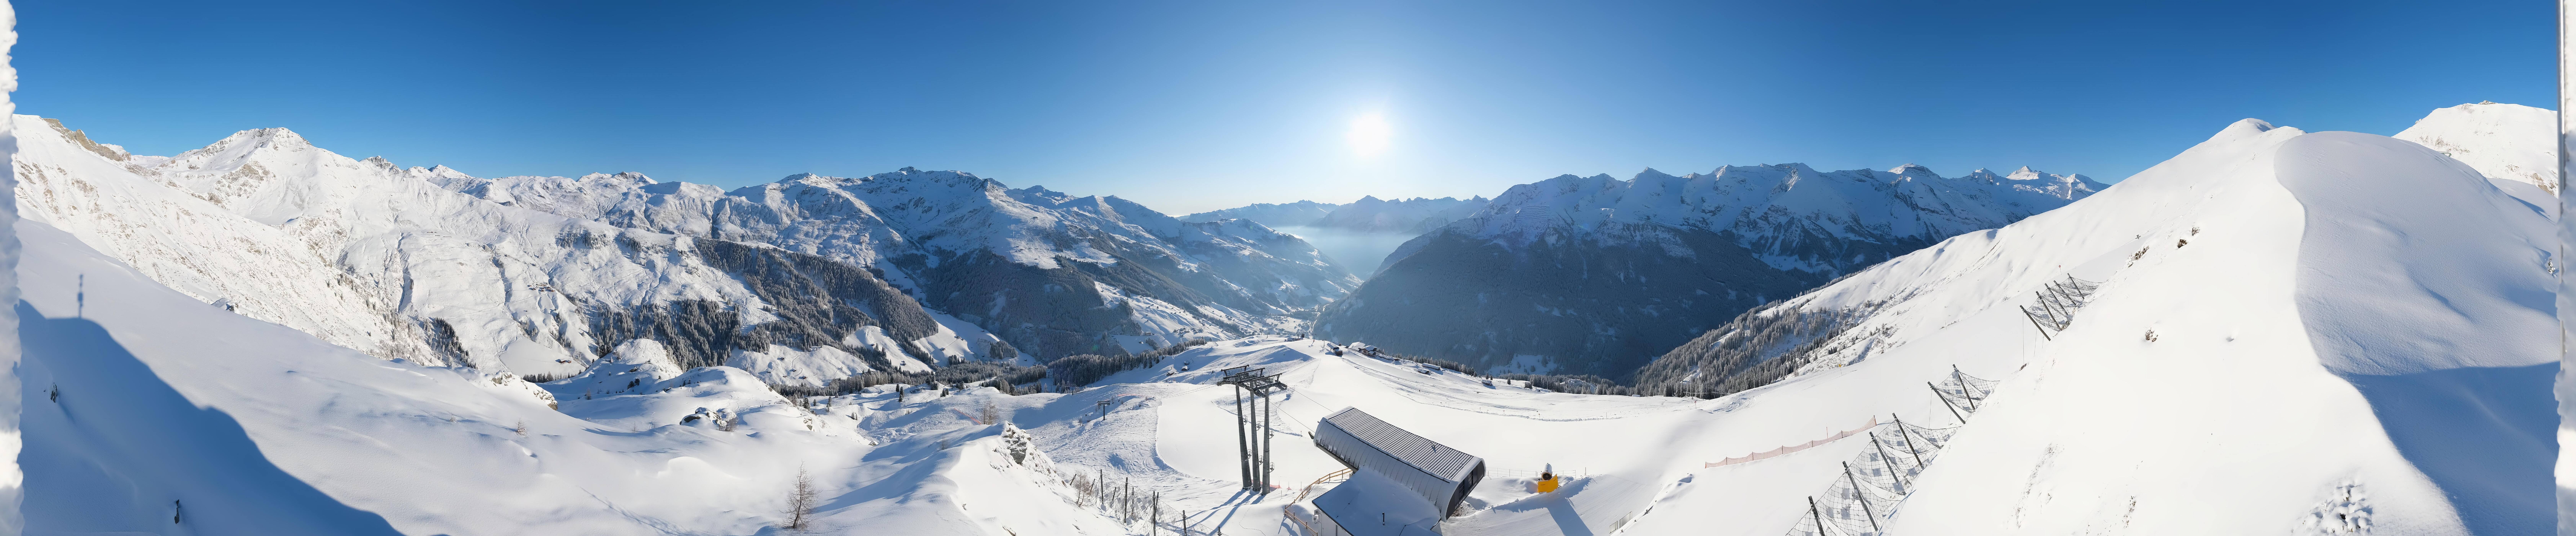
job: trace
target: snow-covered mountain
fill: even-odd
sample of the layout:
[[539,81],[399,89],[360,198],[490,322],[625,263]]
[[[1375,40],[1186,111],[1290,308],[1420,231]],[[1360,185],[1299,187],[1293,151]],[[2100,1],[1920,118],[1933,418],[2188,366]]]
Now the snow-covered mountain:
[[1360,290],[1326,308],[1315,328],[1316,335],[1341,340],[1366,340],[1393,351],[1456,359],[1487,367],[1625,376],[1650,359],[1762,302],[1794,295],[1842,274],[1962,233],[1998,227],[2090,195],[2105,187],[2079,175],[2051,175],[2024,168],[2005,175],[1980,170],[1951,179],[1914,164],[1887,170],[1817,171],[1801,164],[1724,167],[1710,173],[1675,177],[1649,169],[1628,180],[1570,175],[1513,187],[1473,214],[1405,243]]
[[446,188],[498,203],[645,231],[770,245],[870,270],[936,310],[952,313],[1045,360],[1080,353],[1122,354],[1200,337],[1225,338],[1251,333],[1302,330],[1301,314],[1347,294],[1359,281],[1302,240],[1249,221],[1185,222],[1113,196],[1076,197],[1035,186],[1016,190],[969,173],[907,169],[853,179],[804,174],[728,192],[689,183],[661,183],[636,173],[563,177],[446,178],[436,181]]
[[[2558,368],[2552,301],[2557,238],[2547,211],[2519,200],[2464,163],[2416,144],[2367,134],[2301,131],[2246,119],[2175,157],[2092,197],[1997,230],[1961,235],[1746,316],[1814,328],[1717,331],[1659,361],[1644,374],[1714,389],[1749,366],[1778,363],[1797,375],[1786,382],[1736,395],[1752,408],[1838,384],[1877,382],[1893,393],[1909,386],[1884,372],[1907,369],[1917,393],[1958,365],[1966,375],[2000,379],[1936,465],[1910,482],[1915,492],[1884,528],[1890,532],[1934,534],[2068,534],[2111,530],[2179,534],[2546,534],[2552,525],[2553,399],[2548,387]],[[2093,286],[2075,303],[2043,304],[2037,293],[2070,277]],[[1758,340],[1755,360],[1722,361],[1725,352],[1688,352]],[[1829,394],[1800,408],[1840,407]],[[2042,320],[2063,320],[2063,330],[2040,327]]]
[[[684,368],[658,343],[631,340],[577,376],[537,386],[501,373],[383,361],[180,294],[45,223],[21,220],[26,447],[29,533],[460,534],[780,534],[799,479],[817,494],[814,529],[923,534],[1309,534],[1336,521],[1362,535],[1430,524],[1348,510],[1318,516],[1318,496],[1383,480],[1335,478],[1344,465],[1306,440],[1318,419],[1349,407],[1484,461],[1488,469],[1441,533],[1490,535],[2147,534],[2542,534],[2552,527],[2555,228],[2543,212],[2506,194],[2465,165],[2411,142],[2356,133],[2307,133],[2248,120],[2139,175],[2063,208],[1896,257],[1767,310],[1845,324],[1795,357],[1783,381],[1710,400],[1559,393],[1361,353],[1323,340],[1270,336],[1212,342],[1107,377],[1078,392],[1010,396],[982,386],[882,387],[833,396],[783,396],[735,367]],[[1239,491],[1234,392],[1215,382],[1238,367],[1260,367],[1286,385],[1270,429],[1278,490],[1255,496]],[[2033,293],[2072,276],[2091,283],[2079,303],[2050,305],[2063,330],[2035,326]],[[1565,477],[1554,492],[1531,488],[1542,469]]]
[[1236,218],[1247,219],[1272,227],[1308,226],[1343,205],[1328,203],[1319,203],[1308,200],[1302,200],[1292,203],[1257,203],[1245,206],[1190,214],[1178,218],[1184,222],[1210,222]]
[[322,150],[285,128],[243,131],[204,148],[168,157],[128,155],[47,120],[16,115],[18,196],[24,216],[50,223],[179,291],[243,315],[284,325],[383,358],[529,374],[573,372],[631,338],[657,338],[690,366],[796,359],[816,367],[764,375],[777,383],[818,385],[852,371],[921,368],[953,360],[1010,357],[1010,350],[974,325],[945,318],[866,270],[774,247],[628,229],[499,204],[450,192],[433,183],[464,177],[444,168],[400,169],[380,159],[355,160]]
[[1312,226],[1356,232],[1423,233],[1476,213],[1492,201],[1480,196],[1462,200],[1451,197],[1382,200],[1369,195],[1359,200],[1341,207],[1313,222]]
[[[2491,179],[2538,187],[2542,192],[2553,194],[2558,191],[2556,138],[2557,114],[2552,110],[2521,105],[2481,102],[2438,109],[2393,137],[2423,144],[2472,167]],[[2512,186],[2502,186],[2511,191],[2521,190]]]

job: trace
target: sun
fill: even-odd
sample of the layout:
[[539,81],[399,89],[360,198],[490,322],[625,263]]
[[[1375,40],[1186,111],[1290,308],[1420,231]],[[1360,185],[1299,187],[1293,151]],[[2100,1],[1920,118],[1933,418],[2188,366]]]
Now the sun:
[[1347,141],[1355,152],[1361,157],[1372,157],[1382,153],[1389,148],[1393,134],[1392,127],[1380,113],[1369,113],[1354,119],[1346,135]]

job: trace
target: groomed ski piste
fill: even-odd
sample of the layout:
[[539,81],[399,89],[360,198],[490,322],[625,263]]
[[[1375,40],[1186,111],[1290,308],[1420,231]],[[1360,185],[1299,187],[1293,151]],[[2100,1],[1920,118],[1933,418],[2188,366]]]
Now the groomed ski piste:
[[[1451,535],[2124,534],[2540,534],[2552,525],[2555,234],[2546,209],[2515,200],[2465,165],[2410,141],[2348,132],[2306,133],[2247,119],[2167,162],[2067,207],[1900,257],[1790,301],[1800,310],[1873,309],[1795,377],[1716,400],[1544,393],[1440,369],[1333,351],[1333,342],[1277,336],[1218,341],[1064,395],[881,386],[856,395],[790,400],[729,366],[679,371],[649,343],[628,343],[584,374],[541,386],[504,375],[382,361],[173,292],[45,223],[21,219],[26,450],[28,534],[777,534],[800,468],[821,494],[812,531],[829,534],[1305,534],[1317,520],[1298,500],[1341,484],[1317,481],[1343,468],[1308,442],[1316,420],[1348,406],[1487,461],[1491,470],[1459,516],[1429,528]],[[1214,382],[1239,365],[1281,374],[1274,491],[1240,491],[1232,388]],[[2021,310],[2044,285],[2071,277],[2100,284],[2062,330],[2041,327]],[[1096,478],[1162,498],[1159,522],[1122,521],[1068,482]],[[1891,461],[1918,453],[1886,453],[1893,437],[1941,443],[1927,464]],[[1570,481],[1554,493],[1532,493],[1533,476],[1550,465]]]

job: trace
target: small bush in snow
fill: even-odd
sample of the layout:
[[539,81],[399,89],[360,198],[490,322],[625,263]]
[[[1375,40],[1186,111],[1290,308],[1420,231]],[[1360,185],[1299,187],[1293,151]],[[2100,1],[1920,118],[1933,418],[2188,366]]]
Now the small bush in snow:
[[812,528],[812,515],[818,503],[818,493],[813,484],[807,471],[801,466],[791,487],[787,508],[783,513],[787,516],[777,528],[792,532],[806,532]]

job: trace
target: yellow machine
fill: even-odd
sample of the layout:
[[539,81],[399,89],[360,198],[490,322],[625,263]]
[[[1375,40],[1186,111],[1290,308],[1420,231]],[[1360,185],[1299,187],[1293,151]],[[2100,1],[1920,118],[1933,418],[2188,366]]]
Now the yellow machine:
[[1544,472],[1540,475],[1540,479],[1535,484],[1535,493],[1546,493],[1554,491],[1560,486],[1560,479],[1551,472]]

